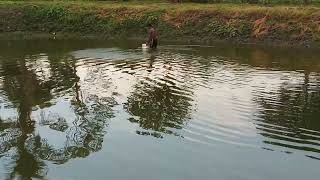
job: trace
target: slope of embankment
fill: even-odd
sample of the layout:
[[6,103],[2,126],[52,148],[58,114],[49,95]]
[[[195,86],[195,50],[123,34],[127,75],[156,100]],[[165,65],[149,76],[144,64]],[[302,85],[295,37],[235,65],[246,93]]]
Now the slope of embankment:
[[[111,38],[119,37],[134,38],[144,38],[146,34],[146,25],[153,22],[157,26],[161,39],[170,40],[185,40],[207,42],[218,40],[230,40],[234,42],[272,43],[287,44],[319,44],[320,38],[320,7],[314,6],[280,5],[269,7],[261,5],[235,4],[200,4],[184,3],[180,4],[160,3],[154,3],[150,4],[134,2],[136,3],[88,2],[22,2],[0,1],[0,33],[2,38],[9,38],[11,34],[23,34],[27,35],[51,34],[55,33],[58,38],[77,37],[88,37]],[[67,33],[72,36],[66,36]]]

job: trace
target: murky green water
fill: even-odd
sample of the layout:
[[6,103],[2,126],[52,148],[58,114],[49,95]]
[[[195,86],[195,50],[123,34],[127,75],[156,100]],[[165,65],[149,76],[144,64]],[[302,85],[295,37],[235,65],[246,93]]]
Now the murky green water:
[[140,42],[125,42],[119,43],[88,41],[1,41],[0,46],[0,179],[27,179],[32,177],[42,179],[156,179],[163,180],[212,179],[227,180],[231,179],[256,180],[280,179],[285,180],[318,179],[320,174],[320,54],[318,49],[274,49],[258,47],[226,45],[219,44],[209,47],[161,44],[158,51],[148,52],[139,49]]

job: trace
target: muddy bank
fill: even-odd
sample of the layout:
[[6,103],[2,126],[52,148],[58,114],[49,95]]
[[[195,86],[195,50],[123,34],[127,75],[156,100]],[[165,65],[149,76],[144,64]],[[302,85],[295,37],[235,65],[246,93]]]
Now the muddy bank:
[[295,46],[299,45],[308,46],[318,46],[320,43],[320,8],[311,6],[303,7],[296,6],[284,7],[269,7],[246,5],[209,5],[205,6],[188,4],[176,5],[163,4],[150,6],[144,5],[96,3],[85,3],[33,2],[29,3],[15,2],[2,2],[0,5],[0,23],[0,39],[56,38],[58,39],[79,38],[84,38],[115,39],[119,38],[138,39],[145,40],[146,30],[146,24],[151,23],[156,24],[158,29],[160,38],[167,41],[180,41],[200,43],[206,44],[219,41],[228,41],[234,43],[250,43],[274,45]]

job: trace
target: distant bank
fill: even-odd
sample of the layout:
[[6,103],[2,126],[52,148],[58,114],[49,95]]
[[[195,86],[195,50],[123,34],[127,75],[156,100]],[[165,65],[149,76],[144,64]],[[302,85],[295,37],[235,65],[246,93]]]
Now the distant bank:
[[35,38],[39,37],[62,38],[134,38],[143,39],[146,35],[146,24],[151,23],[156,24],[160,38],[164,40],[181,41],[190,41],[208,43],[215,41],[227,41],[238,43],[250,43],[288,45],[320,45],[320,6],[277,5],[270,7],[259,5],[237,4],[200,4],[184,3],[180,4],[160,3],[154,3],[102,2],[22,2],[0,1],[0,38]]

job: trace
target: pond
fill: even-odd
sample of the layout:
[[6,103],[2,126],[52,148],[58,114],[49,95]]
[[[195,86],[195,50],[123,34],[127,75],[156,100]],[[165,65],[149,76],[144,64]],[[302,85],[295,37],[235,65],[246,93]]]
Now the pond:
[[150,179],[154,180],[175,179],[217,179],[221,180],[238,179],[266,180],[275,179],[299,180],[304,179],[312,180],[320,177],[320,55],[318,49],[276,48],[247,45],[215,44],[211,46],[188,45],[162,42],[156,51],[141,50],[140,46],[141,42],[133,41],[112,42],[92,40],[18,40],[0,42],[0,179]]

